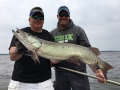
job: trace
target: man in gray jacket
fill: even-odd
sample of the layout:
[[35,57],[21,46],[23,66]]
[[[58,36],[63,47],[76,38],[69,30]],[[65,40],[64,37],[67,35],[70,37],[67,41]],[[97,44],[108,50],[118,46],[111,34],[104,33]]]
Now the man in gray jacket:
[[[58,10],[58,16],[57,14],[58,21],[57,28],[53,29],[51,32],[52,35],[54,36],[55,42],[62,43],[70,43],[80,45],[87,47],[91,47],[91,46],[87,37],[84,31],[81,27],[75,25],[71,19],[70,18],[70,13],[69,9],[65,6],[61,6]],[[63,61],[59,63],[53,66],[55,66],[56,79],[55,86],[55,90],[71,90],[72,87],[72,90],[90,90],[89,82],[88,77],[81,75],[80,75],[70,72],[60,69],[59,66],[61,66],[72,69],[86,73],[86,64],[85,64],[81,62],[80,61],[80,65],[77,65],[73,63],[70,63],[66,61]],[[98,68],[97,67],[95,75],[99,77],[98,81],[104,83],[106,83],[106,80],[100,68]]]

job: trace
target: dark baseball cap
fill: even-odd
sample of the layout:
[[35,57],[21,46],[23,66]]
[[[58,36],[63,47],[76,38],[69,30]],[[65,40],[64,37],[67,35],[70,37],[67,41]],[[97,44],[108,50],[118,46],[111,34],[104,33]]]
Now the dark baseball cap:
[[70,13],[70,12],[68,8],[69,7],[64,6],[60,6],[62,7],[59,7],[58,11],[58,15],[62,10],[65,10],[69,15]]
[[34,13],[39,12],[43,15],[44,18],[44,12],[41,10],[37,9],[33,9],[30,11],[30,15],[28,16],[32,16]]

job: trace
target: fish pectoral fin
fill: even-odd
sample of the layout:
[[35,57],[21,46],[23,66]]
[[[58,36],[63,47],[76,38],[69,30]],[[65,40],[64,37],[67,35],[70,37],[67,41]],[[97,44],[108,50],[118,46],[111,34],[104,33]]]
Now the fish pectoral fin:
[[31,51],[33,55],[33,59],[35,62],[36,63],[40,63],[40,61],[36,52],[37,51]]
[[71,62],[77,65],[80,65],[80,60],[76,57],[72,56],[74,57],[72,57],[68,60],[71,60],[68,62]]
[[89,47],[90,50],[98,56],[99,54],[100,56],[100,52],[98,48],[93,47]]

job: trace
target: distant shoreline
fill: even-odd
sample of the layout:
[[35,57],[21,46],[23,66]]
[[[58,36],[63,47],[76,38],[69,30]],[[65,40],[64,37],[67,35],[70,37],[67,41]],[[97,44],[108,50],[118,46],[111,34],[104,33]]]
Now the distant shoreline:
[[120,51],[99,51],[102,52],[120,52]]
[[10,55],[8,54],[0,54],[1,55]]
[[[102,52],[120,52],[120,51],[99,51]],[[1,55],[10,55],[8,54],[0,54]]]

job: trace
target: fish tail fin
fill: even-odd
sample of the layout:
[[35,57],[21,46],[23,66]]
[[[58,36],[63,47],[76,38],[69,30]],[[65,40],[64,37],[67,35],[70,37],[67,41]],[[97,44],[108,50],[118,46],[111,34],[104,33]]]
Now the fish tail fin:
[[102,68],[103,73],[106,78],[107,78],[107,71],[111,69],[113,69],[113,67],[111,65],[106,62],[103,63],[105,64],[104,68]]
[[[105,77],[106,79],[107,77],[107,71],[114,68],[109,64],[105,62],[102,63],[104,63],[104,67],[102,68],[101,69]],[[97,65],[95,64],[89,64],[88,66],[91,68],[94,73],[95,73],[97,69]],[[99,67],[99,64],[98,65]]]

